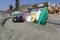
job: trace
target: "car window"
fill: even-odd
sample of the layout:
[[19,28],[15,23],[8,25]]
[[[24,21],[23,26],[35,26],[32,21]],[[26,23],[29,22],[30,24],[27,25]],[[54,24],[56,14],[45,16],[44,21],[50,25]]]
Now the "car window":
[[16,16],[16,14],[11,15],[14,16]]
[[21,16],[23,14],[17,14],[17,16]]
[[16,13],[11,15],[15,17],[16,16],[18,16],[18,17],[22,15],[22,12],[19,13]]
[[30,11],[38,11],[38,9],[33,9]]

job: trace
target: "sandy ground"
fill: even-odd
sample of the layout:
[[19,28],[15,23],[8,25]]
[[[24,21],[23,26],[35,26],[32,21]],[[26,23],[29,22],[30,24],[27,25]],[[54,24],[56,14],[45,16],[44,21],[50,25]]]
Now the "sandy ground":
[[49,14],[49,19],[60,20],[60,14]]
[[[54,24],[47,23],[45,26],[37,25],[37,24],[33,24],[33,23],[31,24],[31,23],[26,23],[25,21],[24,23],[14,23],[12,22],[12,19],[8,19],[7,22],[5,23],[4,27],[0,27],[0,40],[60,40],[60,25],[54,25]],[[54,17],[52,17],[53,15],[52,14],[50,18],[54,18]],[[58,18],[58,19],[60,19]],[[56,17],[55,17],[56,18]],[[1,26],[1,25],[0,25]]]

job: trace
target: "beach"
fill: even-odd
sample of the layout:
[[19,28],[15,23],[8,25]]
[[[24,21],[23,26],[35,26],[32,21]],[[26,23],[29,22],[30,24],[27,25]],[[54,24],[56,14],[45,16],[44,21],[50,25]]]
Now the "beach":
[[[60,25],[57,25],[48,23],[44,26],[33,23],[29,23],[25,22],[23,23],[14,23],[12,22],[12,18],[10,19],[8,19],[4,25],[5,26],[1,26],[0,24],[0,40],[60,40]],[[0,22],[3,22],[1,20],[4,20],[2,19],[1,19],[0,18]],[[51,15],[50,20],[51,18],[51,16],[53,18],[55,17],[53,17]],[[56,19],[56,16],[55,18]]]

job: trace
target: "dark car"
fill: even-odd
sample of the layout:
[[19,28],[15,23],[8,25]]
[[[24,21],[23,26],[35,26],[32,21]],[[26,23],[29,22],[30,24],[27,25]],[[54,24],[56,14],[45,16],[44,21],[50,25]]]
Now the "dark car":
[[12,15],[13,17],[12,21],[15,22],[24,22],[24,20],[22,14],[24,13],[20,12],[19,13],[17,12],[13,12],[16,13]]
[[14,23],[15,22],[24,22],[23,16],[17,17],[17,16],[12,19]]

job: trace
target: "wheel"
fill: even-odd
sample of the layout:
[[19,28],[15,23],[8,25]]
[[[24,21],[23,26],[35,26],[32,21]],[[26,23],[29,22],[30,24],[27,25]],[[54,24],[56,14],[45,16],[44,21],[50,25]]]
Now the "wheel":
[[18,19],[14,18],[12,19],[13,23],[16,23],[18,21],[16,20]]

